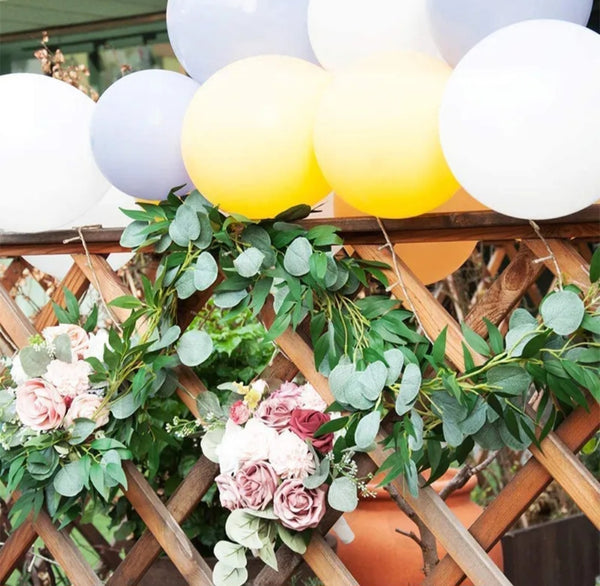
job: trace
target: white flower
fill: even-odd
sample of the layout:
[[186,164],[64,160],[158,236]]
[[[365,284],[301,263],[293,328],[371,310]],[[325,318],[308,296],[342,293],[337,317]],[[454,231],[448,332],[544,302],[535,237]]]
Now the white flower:
[[68,363],[58,360],[52,360],[48,366],[46,373],[43,378],[55,386],[59,393],[63,396],[75,397],[90,389],[89,376],[92,367],[87,363],[83,361]]
[[225,474],[235,474],[239,468],[240,460],[240,452],[243,441],[243,436],[244,428],[235,424],[229,419],[226,424],[225,432],[221,441],[215,450],[218,460],[221,472]]
[[314,410],[324,412],[327,407],[327,404],[309,382],[300,387],[301,394],[300,395],[299,404],[300,408]]
[[22,384],[30,378],[27,375],[23,369],[21,363],[20,358],[17,354],[13,360],[12,366],[10,372],[12,380],[18,385]]
[[241,462],[252,461],[268,460],[272,447],[278,440],[278,434],[276,430],[267,426],[260,419],[253,418],[248,421],[244,427],[239,448],[239,458]]
[[272,445],[269,460],[276,472],[283,478],[295,478],[302,479],[312,474],[315,470],[315,461],[306,443],[290,430],[285,430],[279,434],[277,441]]
[[89,334],[89,345],[83,356],[85,358],[94,357],[103,362],[104,349],[109,346],[108,338],[109,338],[107,330],[101,329],[95,334]]

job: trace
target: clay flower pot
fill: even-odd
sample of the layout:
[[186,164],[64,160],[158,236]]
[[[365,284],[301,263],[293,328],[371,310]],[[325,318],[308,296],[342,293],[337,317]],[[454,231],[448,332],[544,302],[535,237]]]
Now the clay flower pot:
[[[424,581],[422,552],[418,545],[411,539],[396,532],[397,528],[408,532],[413,531],[418,535],[418,528],[397,506],[386,491],[381,488],[373,488],[377,497],[361,499],[358,507],[354,512],[344,515],[355,535],[355,539],[347,545],[338,540],[337,555],[362,586],[421,586]],[[478,480],[473,476],[463,488],[451,494],[446,503],[466,528],[482,513],[482,508],[470,499],[470,494]],[[457,470],[449,470],[442,478],[432,484],[437,493],[455,476]],[[497,545],[491,552],[491,557],[498,566],[502,568],[502,555],[501,546]],[[438,553],[441,559],[446,551],[438,545]],[[466,580],[463,584],[472,584]]]

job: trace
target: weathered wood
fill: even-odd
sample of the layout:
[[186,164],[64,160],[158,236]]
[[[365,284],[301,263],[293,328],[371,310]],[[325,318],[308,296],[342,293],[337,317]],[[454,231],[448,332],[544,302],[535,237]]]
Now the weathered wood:
[[188,583],[200,586],[212,586],[212,573],[208,565],[200,555],[172,515],[154,492],[143,476],[131,462],[127,461],[122,464],[128,481],[128,486],[124,493],[162,548]]
[[31,266],[28,262],[21,258],[17,257],[11,263],[5,270],[0,283],[9,293],[13,286],[23,277],[23,271]]
[[0,584],[5,584],[7,580],[15,569],[21,559],[33,544],[38,536],[31,522],[26,520],[20,527],[13,531],[0,549]]
[[[469,531],[488,552],[496,543],[552,481],[552,477],[544,467],[533,457],[515,475],[511,480],[488,506],[478,519],[470,526]],[[593,403],[589,413],[581,408],[572,413],[558,429],[556,434],[572,452],[578,452],[584,444],[592,438],[598,429],[600,420],[600,404]],[[427,586],[450,586],[461,583],[465,575],[458,565],[450,556],[446,556],[440,562],[427,582]]]
[[[177,523],[182,523],[197,506],[210,487],[219,467],[205,458],[201,457],[168,501],[166,507]],[[161,552],[161,546],[152,532],[146,531],[130,550],[127,555],[107,582],[107,586],[133,586],[141,580]]]
[[340,586],[359,586],[358,582],[353,577],[321,535],[317,533],[310,542],[306,552],[303,557],[306,562],[311,568],[316,575],[325,585]]
[[20,348],[26,346],[30,337],[36,334],[36,330],[31,324],[23,312],[13,300],[5,289],[0,284],[0,323],[15,345]]

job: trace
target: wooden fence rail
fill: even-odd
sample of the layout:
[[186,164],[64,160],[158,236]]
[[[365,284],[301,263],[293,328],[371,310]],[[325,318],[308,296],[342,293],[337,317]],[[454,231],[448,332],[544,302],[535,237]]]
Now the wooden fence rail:
[[[399,480],[393,485],[448,552],[425,581],[427,585],[448,586],[461,583],[465,575],[480,586],[511,586],[508,580],[486,554],[553,479],[560,483],[590,520],[600,528],[600,485],[574,455],[600,429],[600,407],[595,403],[588,412],[579,408],[542,442],[542,450],[531,449],[532,457],[467,531],[432,488],[422,488],[418,499],[406,494]],[[392,242],[479,240],[498,244],[487,268],[491,275],[489,287],[480,286],[465,322],[485,337],[484,316],[498,326],[527,294],[538,301],[542,294],[536,284],[544,268],[561,278],[584,287],[589,286],[589,257],[579,245],[585,241],[600,242],[600,205],[568,217],[539,224],[546,241],[539,240],[536,230],[527,222],[488,212],[431,215],[402,221],[385,221],[385,227]],[[102,558],[113,573],[106,583],[115,586],[137,585],[161,552],[165,552],[188,583],[196,586],[211,585],[211,570],[180,527],[209,489],[218,470],[217,466],[202,456],[167,503],[161,501],[144,477],[130,462],[125,466],[128,483],[126,495],[148,528],[122,561],[116,556]],[[91,284],[106,301],[130,292],[104,259],[108,253],[119,251],[120,229],[83,230],[90,256],[85,255],[75,230],[30,235],[0,234],[0,256],[19,257],[25,254],[72,254],[73,264],[62,284],[80,298]],[[102,583],[82,555],[67,530],[58,531],[44,512],[12,533],[0,551],[0,584],[4,584],[38,535],[75,586],[96,586]],[[416,311],[427,335],[434,338],[447,326],[446,356],[459,370],[464,370],[461,327],[427,287],[400,261],[401,282],[392,287],[392,293],[408,308]],[[263,376],[288,379],[300,372],[329,403],[333,400],[325,377],[316,371],[311,345],[301,332],[287,331],[276,340],[280,351]],[[0,285],[0,327],[16,348],[26,345],[30,335],[56,322],[50,302],[30,322],[8,292],[28,265],[19,262]],[[330,509],[319,526],[303,558],[326,586],[354,586],[358,584],[323,537],[340,515]],[[367,218],[335,219],[354,254],[363,258],[391,263],[391,256],[375,220]],[[283,546],[277,551],[280,573],[265,567],[254,581],[255,586],[274,586],[287,584],[303,559]],[[179,368],[180,397],[196,416],[195,396],[205,391],[204,385],[190,368]],[[368,455],[361,455],[358,462],[361,473],[374,472],[387,456],[381,447]],[[210,295],[202,294],[185,303],[179,322],[185,328],[195,313],[204,305]],[[97,530],[83,527],[82,534],[90,541],[100,542]],[[61,286],[52,297],[57,304],[65,304]],[[272,311],[268,305],[261,316],[267,325],[272,319]],[[114,316],[122,321],[130,312],[117,309]],[[307,220],[309,226],[332,220]],[[390,283],[398,282],[396,273],[390,273]]]

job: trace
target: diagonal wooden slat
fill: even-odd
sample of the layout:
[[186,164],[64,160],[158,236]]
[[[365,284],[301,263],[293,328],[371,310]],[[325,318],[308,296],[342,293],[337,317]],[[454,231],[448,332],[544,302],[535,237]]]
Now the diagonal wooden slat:
[[19,528],[12,532],[4,544],[0,549],[0,584],[4,584],[8,578],[16,568],[21,559],[33,544],[38,536],[31,522],[26,520]]

